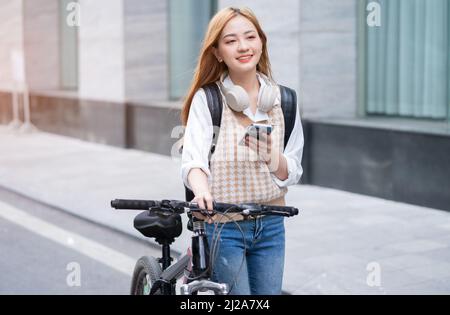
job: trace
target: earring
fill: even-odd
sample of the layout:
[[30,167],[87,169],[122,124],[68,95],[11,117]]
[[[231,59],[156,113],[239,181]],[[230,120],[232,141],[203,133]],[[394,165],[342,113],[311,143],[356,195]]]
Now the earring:
[[219,58],[218,60],[220,64],[223,60]]

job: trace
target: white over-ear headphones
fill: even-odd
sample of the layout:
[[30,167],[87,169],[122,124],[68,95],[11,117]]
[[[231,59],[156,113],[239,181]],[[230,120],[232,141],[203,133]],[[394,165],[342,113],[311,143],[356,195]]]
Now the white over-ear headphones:
[[[229,107],[235,111],[242,112],[250,106],[250,99],[245,89],[237,85],[233,85],[232,87],[226,88],[223,83],[223,79],[227,74],[226,72],[221,75],[219,82],[219,86],[221,90],[225,97],[226,102]],[[262,90],[260,93],[261,96],[257,105],[257,106],[262,112],[266,112],[270,111],[273,107],[276,98],[278,93],[278,87],[270,81],[264,75],[260,74],[260,75],[266,83],[266,86],[261,85]]]

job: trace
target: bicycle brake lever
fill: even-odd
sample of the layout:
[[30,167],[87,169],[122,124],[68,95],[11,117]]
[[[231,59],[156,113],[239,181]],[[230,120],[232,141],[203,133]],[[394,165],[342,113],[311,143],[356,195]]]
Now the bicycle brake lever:
[[174,212],[180,214],[184,213],[185,209],[184,207],[185,203],[186,202],[181,202],[177,200],[173,200],[163,199],[158,206],[162,208],[165,208]]

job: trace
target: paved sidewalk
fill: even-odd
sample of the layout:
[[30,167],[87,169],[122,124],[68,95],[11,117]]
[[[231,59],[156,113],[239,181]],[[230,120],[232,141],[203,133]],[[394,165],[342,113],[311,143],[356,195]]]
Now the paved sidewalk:
[[[284,290],[293,294],[450,294],[450,213],[438,210],[389,201],[315,186],[299,185],[289,188],[287,203],[301,209],[301,215],[286,220],[286,232],[287,236]],[[4,126],[0,126],[0,186],[9,189],[88,219],[140,237],[132,226],[132,220],[136,212],[116,211],[109,207],[109,200],[116,198],[169,199],[184,199],[183,185],[179,175],[180,161],[170,157],[134,150],[128,150],[40,132],[26,135],[9,132]],[[189,232],[185,228],[181,238],[175,242],[174,249],[183,252],[189,243]]]

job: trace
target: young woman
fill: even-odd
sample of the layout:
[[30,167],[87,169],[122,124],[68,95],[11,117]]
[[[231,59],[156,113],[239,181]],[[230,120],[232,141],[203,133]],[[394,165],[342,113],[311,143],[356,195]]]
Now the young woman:
[[[182,108],[181,119],[186,128],[184,137],[181,174],[185,185],[193,191],[195,198],[201,208],[211,210],[213,201],[231,203],[254,202],[264,204],[284,205],[288,186],[298,183],[302,173],[301,160],[303,148],[303,133],[298,108],[294,128],[284,151],[284,120],[280,102],[280,90],[272,78],[267,48],[267,38],[254,14],[247,8],[238,9],[229,7],[218,12],[210,21],[191,86]],[[210,245],[214,242],[212,238],[216,227],[222,228],[212,278],[216,282],[228,283],[232,294],[281,294],[285,248],[284,218],[277,216],[265,216],[249,219],[235,216],[236,223],[227,223],[227,217],[200,217],[207,221],[206,228]],[[214,153],[209,162],[208,157],[213,135],[212,119],[209,111],[203,86],[214,82],[218,83],[222,95],[223,105],[220,133]],[[238,144],[246,132],[246,127],[255,122],[274,125],[272,133],[257,140],[252,137],[245,137],[244,147]]]

